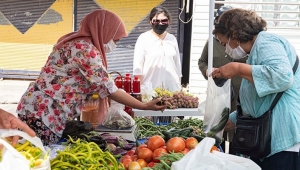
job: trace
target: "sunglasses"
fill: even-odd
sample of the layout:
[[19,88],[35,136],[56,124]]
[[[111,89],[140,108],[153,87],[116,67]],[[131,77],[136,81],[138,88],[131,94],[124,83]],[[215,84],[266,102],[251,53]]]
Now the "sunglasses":
[[153,19],[152,22],[153,24],[158,25],[160,22],[163,26],[164,25],[168,24],[168,19],[160,19],[162,20],[157,19]]

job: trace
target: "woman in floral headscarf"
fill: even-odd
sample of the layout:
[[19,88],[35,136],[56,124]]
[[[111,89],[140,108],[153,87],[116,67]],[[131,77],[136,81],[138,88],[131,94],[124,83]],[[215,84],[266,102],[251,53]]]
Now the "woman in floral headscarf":
[[115,14],[106,10],[95,10],[84,18],[81,23],[78,31],[67,34],[61,37],[58,41],[48,59],[39,76],[23,95],[19,103],[17,110],[19,118],[27,123],[36,133],[41,139],[45,145],[53,144],[58,142],[68,120],[72,120],[80,115],[82,109],[84,104],[94,93],[98,93],[101,98],[100,105],[104,112],[107,110],[107,101],[106,96],[118,102],[135,108],[149,110],[159,110],[165,108],[165,106],[157,106],[156,104],[159,100],[155,100],[145,104],[140,102],[121,90],[118,90],[113,81],[108,77],[106,56],[105,53],[109,52],[116,47],[116,42],[120,39],[127,36],[124,24],[120,18]]

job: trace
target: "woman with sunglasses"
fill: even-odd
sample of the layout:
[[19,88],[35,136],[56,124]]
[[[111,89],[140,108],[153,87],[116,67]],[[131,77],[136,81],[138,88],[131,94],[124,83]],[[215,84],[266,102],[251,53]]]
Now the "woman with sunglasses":
[[167,9],[161,6],[157,6],[152,9],[149,16],[149,22],[152,28],[152,29],[148,31],[141,34],[138,39],[135,45],[134,57],[133,66],[133,74],[139,76],[142,86],[148,83],[152,83],[152,88],[160,87],[162,86],[166,89],[173,91],[177,91],[181,89],[181,79],[182,75],[180,58],[177,40],[174,35],[171,34],[166,31],[170,23],[170,15]]

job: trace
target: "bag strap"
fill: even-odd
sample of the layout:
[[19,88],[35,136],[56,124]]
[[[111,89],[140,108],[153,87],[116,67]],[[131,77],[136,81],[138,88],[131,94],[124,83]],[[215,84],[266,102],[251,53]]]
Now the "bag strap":
[[[281,97],[284,91],[278,93],[277,94],[274,99],[270,107],[269,111],[273,110],[273,109]],[[297,69],[299,64],[299,60],[298,56],[296,56],[296,60],[294,65],[293,68],[293,72],[295,75],[295,73]],[[238,94],[237,102],[238,100],[237,109],[240,109],[239,113],[240,112],[241,114],[241,108],[239,108],[240,106],[240,99]]]
[[[278,93],[277,94],[272,103],[269,110],[272,111],[270,110],[274,110],[273,109],[281,97],[284,91]],[[295,74],[296,71],[298,67],[299,63],[298,55],[297,57],[296,55],[296,60],[294,65],[293,68],[293,73]]]

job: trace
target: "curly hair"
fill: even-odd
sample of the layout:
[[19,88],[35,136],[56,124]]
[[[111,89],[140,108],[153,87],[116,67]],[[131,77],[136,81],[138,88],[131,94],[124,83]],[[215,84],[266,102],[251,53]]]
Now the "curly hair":
[[235,8],[227,11],[223,13],[220,17],[218,21],[215,25],[215,28],[212,33],[215,35],[220,34],[224,35],[228,38],[240,40],[238,41],[242,42],[247,42],[253,40],[253,37],[262,31],[266,31],[267,29],[267,24],[265,20],[261,17],[257,15],[257,13],[251,10],[247,10],[239,8]]

